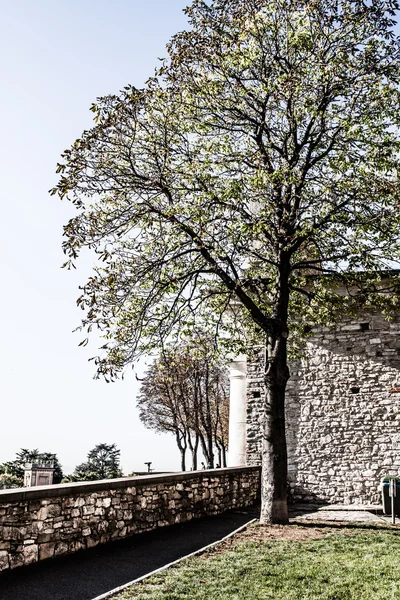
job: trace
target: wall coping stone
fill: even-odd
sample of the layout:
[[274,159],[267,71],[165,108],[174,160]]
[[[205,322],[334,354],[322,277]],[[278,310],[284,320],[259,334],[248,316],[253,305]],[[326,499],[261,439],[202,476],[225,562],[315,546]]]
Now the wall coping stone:
[[19,501],[32,500],[90,493],[116,489],[164,483],[169,483],[177,481],[208,478],[225,474],[244,472],[261,471],[261,467],[257,466],[240,466],[225,468],[178,472],[174,473],[129,477],[63,484],[59,484],[44,486],[37,486],[29,488],[19,488],[0,490],[0,504],[5,503]]

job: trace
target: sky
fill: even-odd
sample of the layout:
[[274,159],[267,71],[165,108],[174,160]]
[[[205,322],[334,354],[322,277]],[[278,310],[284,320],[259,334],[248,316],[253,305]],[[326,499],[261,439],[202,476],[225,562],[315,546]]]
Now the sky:
[[174,33],[186,27],[185,0],[34,0],[1,0],[0,63],[1,83],[0,106],[0,192],[1,202],[0,269],[2,280],[0,299],[0,463],[12,459],[21,447],[57,453],[65,473],[72,472],[76,464],[83,462],[89,450],[99,443],[115,443],[121,450],[121,463],[125,473],[146,469],[144,462],[152,460],[155,470],[179,470],[179,456],[173,436],[156,434],[145,429],[139,421],[135,401],[139,384],[131,371],[123,381],[111,384],[93,379],[94,365],[87,360],[96,353],[96,344],[80,349],[81,336],[71,331],[80,323],[80,311],[76,306],[79,289],[90,273],[94,258],[88,254],[79,262],[77,272],[60,269],[64,259],[61,247],[63,226],[75,212],[71,204],[49,196],[48,191],[57,181],[55,168],[61,154],[92,122],[90,106],[98,96],[117,92],[129,83],[139,87],[152,75],[160,57],[166,56],[165,46]]

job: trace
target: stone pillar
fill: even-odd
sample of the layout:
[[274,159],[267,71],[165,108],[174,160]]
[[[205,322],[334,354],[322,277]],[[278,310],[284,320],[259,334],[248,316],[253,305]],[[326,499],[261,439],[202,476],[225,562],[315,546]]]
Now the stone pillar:
[[246,408],[247,378],[247,363],[245,355],[239,355],[232,360],[229,365],[230,373],[230,401],[229,424],[228,467],[230,467],[246,465]]

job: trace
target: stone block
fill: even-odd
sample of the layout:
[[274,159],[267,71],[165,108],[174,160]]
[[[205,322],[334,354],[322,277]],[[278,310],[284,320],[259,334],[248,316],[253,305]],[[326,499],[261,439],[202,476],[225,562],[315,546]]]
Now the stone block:
[[75,505],[75,501],[74,497],[67,497],[62,500],[63,511],[64,510],[65,512],[65,510],[74,506]]
[[38,561],[38,546],[37,544],[33,544],[25,547],[23,552],[24,558],[24,564],[26,565],[31,564]]
[[87,548],[91,548],[97,546],[100,542],[100,540],[91,536],[90,536],[86,538],[86,542]]
[[9,558],[9,565],[11,569],[17,568],[23,566],[24,564],[24,556],[22,552],[17,552],[13,553],[10,553]]
[[9,541],[2,541],[0,537],[0,551],[6,551],[10,550],[11,546],[11,542]]
[[47,506],[48,516],[53,518],[58,517],[60,516],[62,509],[61,505],[59,504],[51,504]]
[[55,545],[54,555],[57,556],[63,555],[68,553],[68,544],[65,542],[59,541],[61,542],[57,542]]
[[45,544],[53,539],[53,531],[50,533],[39,533],[37,540],[38,544]]
[[73,540],[69,545],[69,552],[73,553],[83,549],[84,547],[83,543],[81,541],[77,540]]
[[42,506],[38,512],[37,513],[37,518],[39,521],[43,521],[47,519],[48,515],[48,510],[47,506]]
[[82,507],[82,512],[83,516],[87,515],[91,515],[95,513],[95,509],[94,506],[88,506],[86,505]]
[[43,544],[39,544],[39,560],[43,560],[51,558],[54,556],[55,548],[55,543],[41,543]]
[[109,527],[109,522],[105,520],[101,521],[100,521],[97,526],[97,531],[101,533],[103,533],[107,531]]
[[84,520],[81,518],[74,518],[72,521],[72,525],[74,529],[79,529],[84,526]]
[[5,570],[9,568],[9,554],[8,552],[4,550],[0,550],[0,572]]

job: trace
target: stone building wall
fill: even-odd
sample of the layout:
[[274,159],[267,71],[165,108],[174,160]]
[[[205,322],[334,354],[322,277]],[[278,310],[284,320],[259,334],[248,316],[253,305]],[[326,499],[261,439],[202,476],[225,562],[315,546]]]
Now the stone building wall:
[[135,534],[209,515],[216,515],[233,508],[240,508],[254,504],[259,496],[260,468],[237,467],[233,468],[141,477],[128,478],[62,485],[47,486],[25,489],[0,491],[0,571],[11,569],[41,560],[74,552]]
[[[368,314],[357,320],[346,320],[335,330],[325,328],[315,331],[307,343],[303,357],[290,364],[291,377],[288,383],[286,409],[289,483],[291,499],[365,504],[380,502],[379,481],[384,474],[400,474],[400,394],[392,391],[400,386],[400,317],[388,322],[379,315]],[[247,465],[261,464],[261,438],[264,398],[263,382],[264,358],[261,349],[248,367],[247,444]]]

